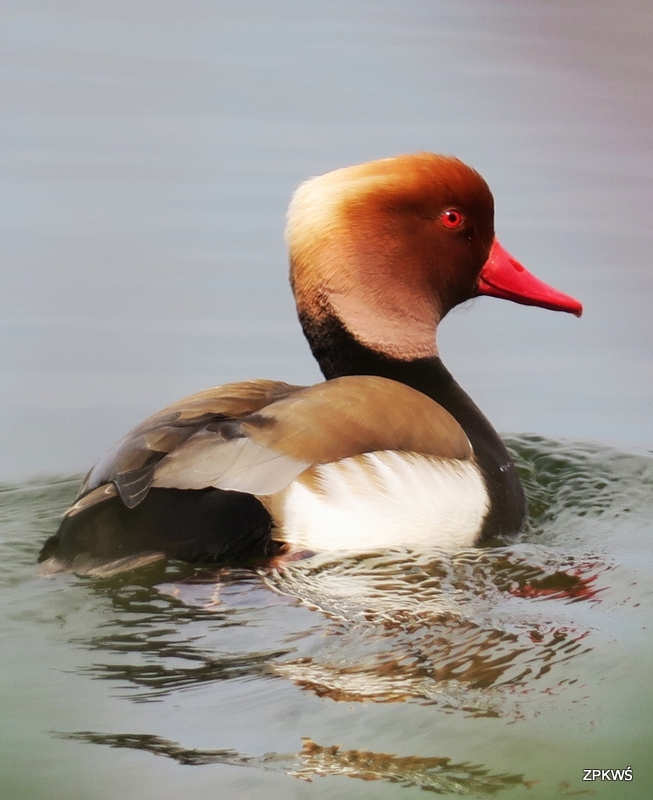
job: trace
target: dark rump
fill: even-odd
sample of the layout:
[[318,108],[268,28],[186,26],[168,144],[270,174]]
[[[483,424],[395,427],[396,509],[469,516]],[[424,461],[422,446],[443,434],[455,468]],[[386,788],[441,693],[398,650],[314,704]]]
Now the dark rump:
[[185,561],[239,564],[253,563],[276,554],[281,546],[271,538],[272,522],[269,513],[255,496],[244,493],[217,489],[189,490],[153,488],[138,506],[129,510],[117,496],[97,504],[63,520],[56,534],[46,541],[39,556],[39,563],[54,558],[58,568],[76,571],[86,571],[114,561],[149,553],[159,553],[166,557]]

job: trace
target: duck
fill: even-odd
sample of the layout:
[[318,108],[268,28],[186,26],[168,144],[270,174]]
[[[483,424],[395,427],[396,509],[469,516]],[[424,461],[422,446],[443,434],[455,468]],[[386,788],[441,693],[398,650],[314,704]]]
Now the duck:
[[582,303],[537,279],[504,249],[494,234],[494,197],[480,173],[454,157],[421,151],[338,169],[305,181],[294,193],[288,210],[286,235],[290,264],[290,281],[302,330],[326,380],[310,387],[271,380],[248,380],[207,389],[167,406],[131,430],[92,467],[56,533],[45,542],[39,557],[45,571],[110,572],[167,559],[235,565],[257,564],[285,555],[399,547],[459,550],[518,533],[527,517],[527,504],[514,462],[493,426],[443,365],[437,346],[437,327],[451,309],[481,294],[581,316]]

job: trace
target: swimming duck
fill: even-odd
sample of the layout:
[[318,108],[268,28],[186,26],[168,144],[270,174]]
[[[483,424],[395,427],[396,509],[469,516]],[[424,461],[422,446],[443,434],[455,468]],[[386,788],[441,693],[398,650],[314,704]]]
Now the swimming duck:
[[493,196],[480,174],[454,157],[419,152],[332,171],[303,183],[295,192],[289,208],[286,235],[290,256],[292,286],[303,331],[327,381],[307,388],[269,380],[245,381],[205,390],[166,407],[133,429],[92,468],[56,534],[45,543],[39,559],[49,571],[118,569],[167,557],[193,561],[249,563],[284,552],[382,548],[397,545],[457,549],[518,532],[526,516],[526,501],[513,462],[491,424],[443,366],[436,345],[436,327],[451,308],[481,294],[580,315],[581,303],[534,278],[495,239]]

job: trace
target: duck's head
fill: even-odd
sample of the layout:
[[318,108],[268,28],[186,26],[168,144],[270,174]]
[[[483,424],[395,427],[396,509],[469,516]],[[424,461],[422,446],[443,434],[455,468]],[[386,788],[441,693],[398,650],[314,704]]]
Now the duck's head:
[[318,323],[326,317],[335,317],[361,343],[394,358],[412,359],[436,354],[435,333],[439,321],[453,306],[481,294],[581,315],[581,303],[539,281],[505,251],[494,237],[494,199],[482,176],[456,158],[426,152],[379,160],[334,171],[305,182],[297,190],[290,204],[286,234],[291,260],[291,279],[301,319]]

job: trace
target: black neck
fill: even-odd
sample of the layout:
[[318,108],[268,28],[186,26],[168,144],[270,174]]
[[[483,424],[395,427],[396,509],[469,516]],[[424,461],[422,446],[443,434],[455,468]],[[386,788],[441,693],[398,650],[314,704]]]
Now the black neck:
[[462,426],[470,440],[487,485],[490,498],[490,509],[482,530],[482,538],[513,534],[519,530],[526,516],[526,501],[515,467],[505,447],[491,424],[470,398],[456,382],[437,356],[406,361],[388,357],[358,342],[334,315],[318,322],[306,315],[299,314],[301,323],[314,355],[326,379],[331,379],[345,375],[377,375],[401,382],[427,395],[444,407]]

